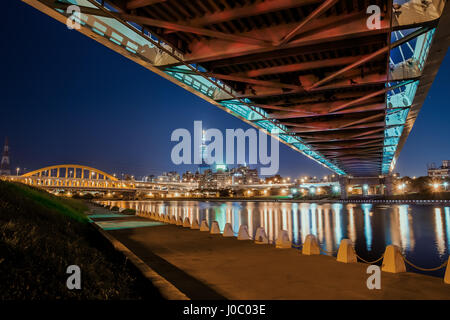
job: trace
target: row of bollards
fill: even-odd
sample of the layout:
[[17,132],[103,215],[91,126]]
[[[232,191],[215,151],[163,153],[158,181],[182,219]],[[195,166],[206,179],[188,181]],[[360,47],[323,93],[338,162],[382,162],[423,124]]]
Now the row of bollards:
[[[402,254],[399,247],[391,244],[387,246],[383,255],[382,258],[382,271],[392,273],[399,273],[406,272],[405,259]],[[357,255],[350,239],[342,239],[337,254],[337,261],[344,263],[357,263]],[[312,255],[315,254],[320,254],[320,248],[317,240],[315,236],[310,234],[306,236],[305,242],[302,249],[302,254]],[[450,284],[450,256],[448,259],[446,270],[444,277],[444,283]],[[381,260],[381,258],[377,260],[376,261]]]
[[[218,222],[213,220],[210,227],[205,219],[199,224],[197,218],[191,223],[188,217],[183,220],[179,217],[150,213],[150,218],[183,227],[202,231],[203,232],[209,232],[212,234],[221,234]],[[388,245],[382,257],[372,263],[366,262],[370,264],[374,263],[382,259],[382,271],[392,273],[397,273],[406,272],[406,268],[404,258],[398,246],[394,245]],[[357,263],[357,256],[352,241],[349,239],[342,239],[337,254],[337,261],[344,263]],[[321,250],[319,244],[315,235],[310,234],[306,236],[305,241],[302,246],[302,255],[319,255]],[[276,248],[292,248],[292,243],[289,238],[289,233],[285,230],[279,230],[275,245]],[[257,227],[254,239],[254,243],[259,244],[269,244],[270,242],[263,227]],[[238,232],[237,240],[252,240],[246,225],[241,225]],[[222,235],[225,237],[234,237],[234,232],[231,224],[226,222]],[[450,257],[449,257],[444,278],[445,284],[450,284]]]

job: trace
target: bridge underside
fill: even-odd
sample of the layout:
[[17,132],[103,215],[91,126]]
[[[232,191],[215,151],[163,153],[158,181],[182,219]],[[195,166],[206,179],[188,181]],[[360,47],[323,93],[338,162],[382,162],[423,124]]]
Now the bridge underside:
[[[448,25],[448,8],[444,9],[444,1],[436,0],[431,1],[341,0],[242,0],[238,1],[218,0],[77,0],[22,0],[65,24],[68,4],[79,4],[82,14],[76,19],[81,25],[81,32],[247,122],[267,132],[278,133],[278,138],[292,148],[341,175],[364,176],[376,176],[389,174],[410,131],[442,60],[448,45]],[[382,10],[379,28],[369,29],[367,9],[370,5],[376,5]],[[427,64],[427,57],[434,62],[430,68]]]

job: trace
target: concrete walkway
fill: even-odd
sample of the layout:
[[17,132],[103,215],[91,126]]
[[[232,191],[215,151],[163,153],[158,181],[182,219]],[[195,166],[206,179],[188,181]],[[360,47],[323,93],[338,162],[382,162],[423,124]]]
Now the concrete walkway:
[[[450,299],[450,285],[444,284],[443,279],[412,273],[393,274],[382,272],[381,290],[368,290],[366,284],[367,276],[366,271],[367,265],[361,263],[349,264],[339,263],[332,257],[322,255],[316,256],[305,256],[295,249],[277,249],[272,245],[258,245],[250,241],[240,241],[235,238],[229,238],[167,224],[156,224],[148,226],[149,219],[134,216],[115,218],[94,218],[93,221],[107,221],[117,223],[116,228],[106,231],[120,241],[154,270],[165,278],[191,299],[345,299]],[[94,213],[100,213],[107,209],[96,208]]]

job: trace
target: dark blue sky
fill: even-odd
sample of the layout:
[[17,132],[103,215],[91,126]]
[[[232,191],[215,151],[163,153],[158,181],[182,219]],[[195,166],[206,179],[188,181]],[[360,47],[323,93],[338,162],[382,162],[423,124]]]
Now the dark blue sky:
[[[5,136],[9,136],[12,166],[32,169],[36,169],[47,165],[69,163],[86,164],[111,173],[128,173],[136,175],[155,174],[170,170],[184,171],[186,167],[174,166],[170,159],[170,152],[174,144],[170,140],[171,132],[177,128],[193,128],[193,120],[202,120],[205,127],[222,129],[231,128],[249,128],[245,123],[83,35],[75,31],[69,31],[67,27],[24,3],[16,1],[7,1],[5,14],[0,22],[0,38],[3,44],[0,53],[2,72],[0,90],[1,96],[0,133],[1,145]],[[450,159],[450,108],[448,100],[448,93],[450,78],[450,53],[446,57],[431,89],[417,121],[397,163],[397,170],[403,175],[425,175],[427,163],[434,162],[439,165],[442,159]],[[291,176],[328,174],[328,170],[284,145],[280,145],[280,174]]]

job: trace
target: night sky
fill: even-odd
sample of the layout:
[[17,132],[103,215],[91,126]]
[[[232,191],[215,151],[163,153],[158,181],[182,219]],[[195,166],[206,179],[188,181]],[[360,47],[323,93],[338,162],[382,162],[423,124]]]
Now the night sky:
[[[193,129],[193,120],[202,120],[205,128],[217,128],[225,132],[225,128],[250,128],[247,124],[109,49],[77,32],[68,30],[66,26],[18,0],[5,2],[6,13],[1,19],[0,36],[2,40],[1,61],[1,81],[0,146],[7,135],[9,139],[12,168],[20,167],[29,170],[51,165],[70,163],[89,165],[111,173],[127,173],[139,176],[173,170],[180,172],[195,167],[177,166],[171,163],[170,152],[175,143],[170,141],[171,132],[177,128]],[[440,166],[442,160],[450,158],[450,108],[448,96],[450,77],[450,55],[448,52],[395,168],[402,175],[417,176],[426,174],[426,164],[433,162]],[[295,177],[302,175],[323,175],[331,172],[327,169],[280,143],[280,174]]]

